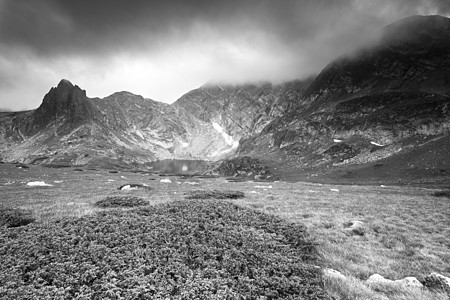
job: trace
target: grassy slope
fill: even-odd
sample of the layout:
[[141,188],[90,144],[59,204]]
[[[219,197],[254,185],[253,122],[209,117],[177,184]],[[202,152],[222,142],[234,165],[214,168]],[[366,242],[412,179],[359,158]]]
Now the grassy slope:
[[[332,293],[343,299],[408,299],[445,299],[422,292],[412,296],[401,290],[391,290],[375,291],[363,284],[363,280],[375,272],[391,279],[398,279],[408,276],[415,276],[420,279],[432,271],[450,276],[450,260],[448,235],[450,237],[450,202],[448,198],[433,197],[434,190],[411,187],[347,186],[322,185],[303,183],[253,183],[249,182],[229,183],[222,179],[188,179],[183,180],[171,177],[172,183],[159,183],[160,177],[129,173],[110,174],[102,171],[75,172],[71,169],[42,169],[33,166],[30,170],[18,170],[12,166],[4,165],[1,168],[0,190],[4,196],[0,199],[0,204],[34,210],[34,216],[41,222],[68,216],[79,216],[90,214],[99,209],[93,208],[92,203],[108,196],[123,195],[124,191],[117,191],[117,187],[125,183],[136,182],[146,183],[155,188],[151,191],[130,191],[125,194],[141,197],[155,204],[183,199],[186,191],[200,189],[231,189],[245,192],[246,198],[232,201],[238,204],[279,216],[292,222],[305,224],[313,238],[319,243],[318,248],[323,257],[320,265],[335,269],[347,275],[348,279],[343,282],[334,279],[326,285]],[[346,235],[341,224],[350,220],[359,220],[365,222],[366,235],[362,237]],[[31,180],[44,180],[50,183],[55,180],[63,180],[63,182],[47,188],[28,188],[22,183]],[[332,192],[330,188],[337,188],[340,192]],[[193,185],[194,180],[200,184]]]

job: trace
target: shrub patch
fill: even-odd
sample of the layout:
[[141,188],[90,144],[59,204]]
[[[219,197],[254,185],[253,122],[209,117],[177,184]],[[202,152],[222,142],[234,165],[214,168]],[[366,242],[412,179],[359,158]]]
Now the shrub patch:
[[33,226],[0,230],[0,254],[2,261],[0,265],[0,299],[228,299],[329,299],[321,286],[321,270],[308,264],[316,259],[315,246],[309,239],[304,226],[289,223],[279,218],[235,205],[226,201],[184,200],[129,211],[111,210],[77,219],[62,220],[58,222],[37,224]]
[[450,198],[450,190],[445,190],[441,191],[438,191],[434,193],[434,196],[439,197],[445,197]]
[[145,206],[149,205],[149,202],[143,199],[144,198],[129,196],[111,196],[102,200],[96,201],[95,206],[103,208],[125,207],[130,207]]
[[245,194],[243,192],[237,191],[226,190],[222,191],[216,190],[194,190],[184,194],[186,195],[186,199],[233,199],[244,198]]
[[22,209],[0,208],[0,226],[5,226],[9,228],[11,227],[15,227],[24,226],[29,224],[35,221],[30,211],[22,210]]

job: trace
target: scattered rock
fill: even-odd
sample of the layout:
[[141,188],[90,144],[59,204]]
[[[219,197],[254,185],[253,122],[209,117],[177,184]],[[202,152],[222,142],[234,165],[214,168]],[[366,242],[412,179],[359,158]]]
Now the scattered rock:
[[364,225],[364,223],[360,221],[350,221],[343,224],[343,225],[347,233],[354,235],[364,236],[365,232]]
[[248,177],[261,180],[266,179],[277,180],[271,172],[268,166],[264,165],[259,159],[252,158],[248,156],[244,156],[231,159],[227,159],[222,162],[218,168],[213,171],[221,175],[225,176]]
[[132,184],[127,184],[123,185],[118,188],[120,190],[131,190],[144,189],[151,190],[152,188],[145,184],[141,184],[131,183]]
[[48,184],[43,181],[35,181],[31,182],[29,182],[28,181],[27,186],[53,186],[50,184]]

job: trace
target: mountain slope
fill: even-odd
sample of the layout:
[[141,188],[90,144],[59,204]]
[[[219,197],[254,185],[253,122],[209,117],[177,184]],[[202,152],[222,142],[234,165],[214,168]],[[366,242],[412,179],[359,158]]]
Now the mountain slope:
[[373,48],[362,50],[354,54],[334,60],[316,77],[303,96],[294,107],[275,119],[259,134],[242,141],[238,150],[240,155],[250,155],[284,161],[302,169],[328,168],[343,165],[367,163],[408,151],[418,149],[409,143],[411,138],[419,136],[445,137],[450,130],[450,19],[438,16],[424,17],[417,16],[406,19],[387,27],[380,43]]

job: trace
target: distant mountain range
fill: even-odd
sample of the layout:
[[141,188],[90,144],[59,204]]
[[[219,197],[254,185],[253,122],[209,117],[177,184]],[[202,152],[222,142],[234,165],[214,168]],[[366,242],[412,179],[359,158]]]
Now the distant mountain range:
[[162,103],[126,92],[119,92],[105,98],[88,98],[84,90],[64,79],[45,96],[41,106],[35,110],[23,112],[0,112],[0,158],[5,161],[82,165],[117,164],[134,165],[165,158],[175,158],[216,160],[244,155],[262,159],[273,164],[283,163],[299,170],[315,172],[350,166],[380,165],[403,162],[399,167],[446,170],[450,164],[449,146],[450,142],[450,19],[439,16],[413,16],[387,26],[378,44],[339,58],[329,64],[315,78],[276,85],[266,83],[235,85],[208,84],[187,93],[171,105]]

